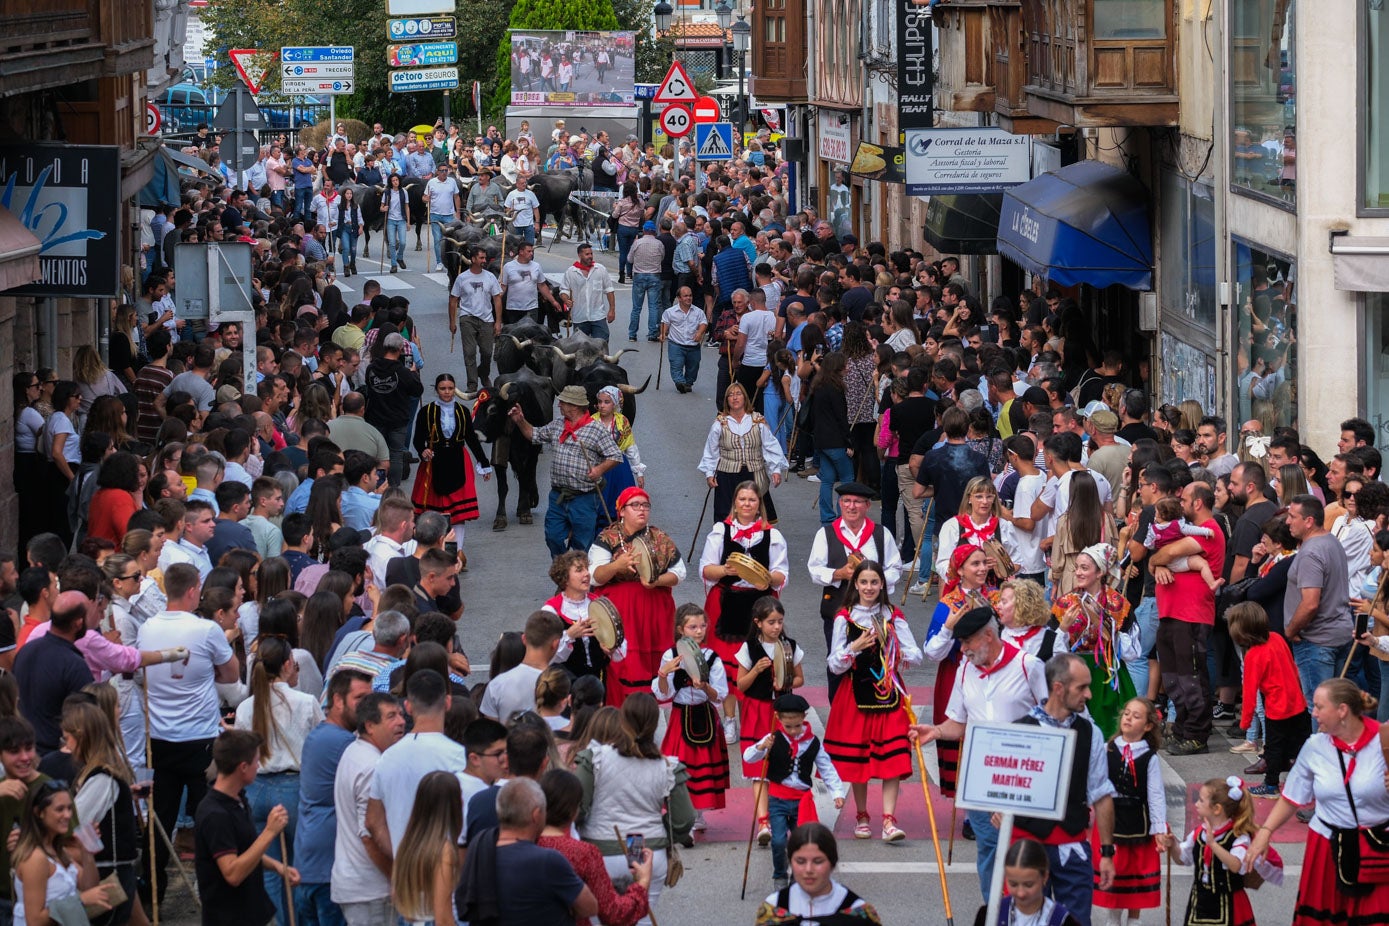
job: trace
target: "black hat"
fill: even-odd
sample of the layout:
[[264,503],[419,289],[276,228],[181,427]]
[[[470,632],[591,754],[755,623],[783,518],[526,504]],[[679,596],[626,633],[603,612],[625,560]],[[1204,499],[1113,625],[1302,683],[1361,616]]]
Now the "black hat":
[[808,713],[810,706],[805,698],[798,694],[791,693],[780,696],[776,699],[773,706],[776,713]]
[[1051,400],[1045,390],[1038,386],[1030,386],[1023,394],[1021,398],[1024,403],[1031,404],[1041,407],[1049,406]]
[[866,485],[859,482],[847,482],[838,484],[835,488],[836,493],[840,495],[852,495],[861,497],[867,499],[871,499],[876,493]]
[[956,640],[964,640],[991,624],[997,615],[991,607],[982,606],[971,609],[962,614],[953,628],[952,636]]

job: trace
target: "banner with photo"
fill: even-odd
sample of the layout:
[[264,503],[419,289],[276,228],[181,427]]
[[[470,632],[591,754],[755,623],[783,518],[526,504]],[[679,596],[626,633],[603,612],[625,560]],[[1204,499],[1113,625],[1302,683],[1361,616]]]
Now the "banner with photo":
[[517,30],[511,32],[511,105],[543,105],[586,106],[634,104],[635,64],[635,32],[546,31]]
[[852,175],[882,182],[904,184],[906,180],[905,173],[905,151],[904,147],[882,146],[860,141],[850,165],[850,171]]

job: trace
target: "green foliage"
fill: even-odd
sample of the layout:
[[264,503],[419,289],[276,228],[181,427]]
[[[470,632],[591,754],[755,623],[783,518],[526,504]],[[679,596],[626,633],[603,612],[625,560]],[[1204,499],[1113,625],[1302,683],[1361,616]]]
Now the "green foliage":
[[[510,13],[510,29],[547,30],[615,31],[625,27],[616,13],[613,0],[517,0]],[[503,113],[510,100],[511,81],[510,72],[510,36],[504,33],[496,47],[494,83],[483,89],[490,101],[490,112],[498,114]]]
[[[315,125],[301,131],[298,136],[298,141],[312,148],[319,149],[323,148],[334,127],[330,125],[328,119],[324,119]],[[344,123],[344,133],[346,137],[354,142],[371,137],[372,131],[371,125],[356,119],[339,117],[338,121]]]

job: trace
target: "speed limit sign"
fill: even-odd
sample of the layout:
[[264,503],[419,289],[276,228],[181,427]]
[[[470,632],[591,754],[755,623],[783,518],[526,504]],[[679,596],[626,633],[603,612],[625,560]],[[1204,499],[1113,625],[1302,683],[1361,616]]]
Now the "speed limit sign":
[[147,102],[145,113],[145,135],[154,135],[159,132],[162,122],[162,118],[158,107],[152,102]]
[[668,136],[678,138],[686,135],[693,129],[693,120],[689,108],[679,104],[669,104],[663,111],[660,118],[660,125],[663,132]]

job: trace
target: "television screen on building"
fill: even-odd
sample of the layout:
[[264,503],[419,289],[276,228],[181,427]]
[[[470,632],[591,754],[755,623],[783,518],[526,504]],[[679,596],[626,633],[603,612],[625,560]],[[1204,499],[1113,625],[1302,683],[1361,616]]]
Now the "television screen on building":
[[511,32],[511,104],[516,105],[554,105],[573,106],[634,104],[635,61],[634,54],[635,34],[630,32],[536,31],[517,31]]

